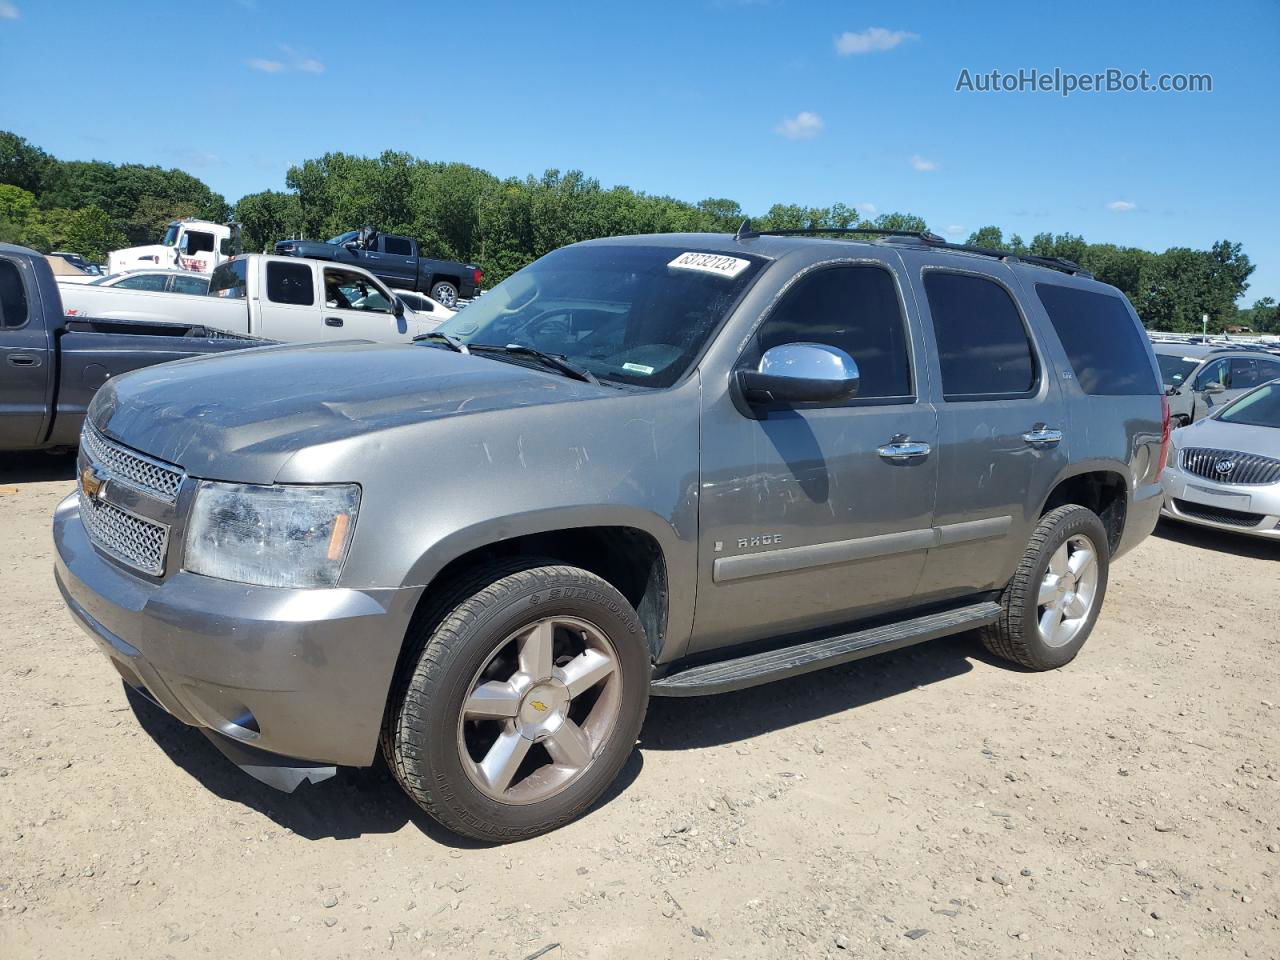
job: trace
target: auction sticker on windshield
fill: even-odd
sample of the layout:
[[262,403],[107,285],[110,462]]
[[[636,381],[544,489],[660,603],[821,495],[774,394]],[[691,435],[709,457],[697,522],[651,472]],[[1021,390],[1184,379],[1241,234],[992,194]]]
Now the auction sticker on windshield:
[[749,260],[730,256],[706,253],[686,252],[672,260],[668,265],[671,268],[697,271],[732,278],[737,276],[751,264]]

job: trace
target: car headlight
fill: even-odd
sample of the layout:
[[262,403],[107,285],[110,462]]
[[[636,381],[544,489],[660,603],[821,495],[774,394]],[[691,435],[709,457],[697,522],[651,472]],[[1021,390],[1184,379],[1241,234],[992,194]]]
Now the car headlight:
[[197,490],[186,537],[185,570],[229,581],[280,587],[335,587],[350,544],[360,500],[360,487],[354,484],[316,486],[252,485],[202,481]]

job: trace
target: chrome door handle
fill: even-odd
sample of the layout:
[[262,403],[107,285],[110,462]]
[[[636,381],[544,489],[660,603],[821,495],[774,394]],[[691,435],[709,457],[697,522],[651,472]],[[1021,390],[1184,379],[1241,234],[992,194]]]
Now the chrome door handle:
[[1049,428],[1044,424],[1037,424],[1034,428],[1022,435],[1025,442],[1034,447],[1054,447],[1064,439],[1064,434],[1061,430]]
[[927,456],[931,451],[931,447],[928,443],[912,441],[902,436],[896,436],[888,444],[881,446],[877,450],[878,455],[884,459],[895,462],[903,462]]

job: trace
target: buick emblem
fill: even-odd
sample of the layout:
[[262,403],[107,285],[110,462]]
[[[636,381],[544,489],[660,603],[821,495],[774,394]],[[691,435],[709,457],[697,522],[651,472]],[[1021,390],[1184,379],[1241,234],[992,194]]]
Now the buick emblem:
[[1228,475],[1234,470],[1235,466],[1234,460],[1228,458],[1224,458],[1217,461],[1214,468],[1216,472],[1224,477]]
[[95,465],[89,464],[84,467],[80,474],[80,483],[83,491],[90,500],[95,502],[99,499],[106,484],[108,476],[102,469]]

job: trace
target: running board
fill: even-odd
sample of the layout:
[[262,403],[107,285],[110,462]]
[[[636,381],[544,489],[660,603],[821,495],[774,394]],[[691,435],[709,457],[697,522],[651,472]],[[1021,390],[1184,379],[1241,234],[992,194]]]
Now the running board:
[[653,696],[687,697],[729,692],[795,676],[993,623],[1000,617],[1003,608],[996,602],[983,602],[854,632],[685,668],[667,675],[650,684]]

